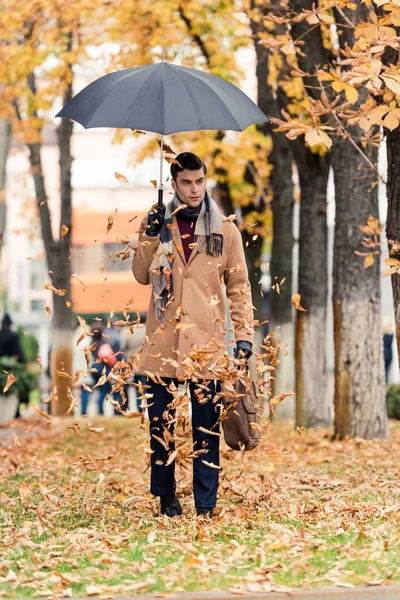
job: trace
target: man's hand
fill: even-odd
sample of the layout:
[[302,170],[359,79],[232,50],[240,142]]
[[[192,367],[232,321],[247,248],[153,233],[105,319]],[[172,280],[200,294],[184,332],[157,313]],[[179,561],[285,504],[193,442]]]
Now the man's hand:
[[247,360],[251,357],[252,353],[252,343],[247,341],[242,340],[238,340],[236,344],[236,347],[234,351],[234,358],[237,359],[243,359],[243,358]]
[[151,209],[148,214],[148,223],[146,229],[146,234],[151,237],[156,237],[160,232],[162,226],[164,222],[166,208],[165,205],[160,206],[162,207],[156,206]]

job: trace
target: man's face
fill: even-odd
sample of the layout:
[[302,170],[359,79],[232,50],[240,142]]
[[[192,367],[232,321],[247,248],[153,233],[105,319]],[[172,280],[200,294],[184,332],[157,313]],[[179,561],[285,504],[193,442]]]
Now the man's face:
[[187,205],[192,208],[198,207],[204,198],[206,186],[206,177],[203,169],[202,168],[198,170],[193,170],[185,169],[177,174],[176,180],[172,179],[172,187],[177,193],[182,203]]

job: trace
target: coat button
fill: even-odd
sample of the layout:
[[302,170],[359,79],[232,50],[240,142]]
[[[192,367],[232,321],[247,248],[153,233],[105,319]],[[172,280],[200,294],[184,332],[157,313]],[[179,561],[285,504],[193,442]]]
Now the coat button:
[[188,279],[192,276],[191,275],[187,273],[183,276],[187,279]]

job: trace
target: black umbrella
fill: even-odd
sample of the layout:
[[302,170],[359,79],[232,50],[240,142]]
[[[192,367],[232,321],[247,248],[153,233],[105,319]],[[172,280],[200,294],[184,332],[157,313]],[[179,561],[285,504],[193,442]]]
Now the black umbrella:
[[158,202],[162,205],[163,193],[163,177],[162,173],[163,161],[164,135],[195,130],[229,130],[242,131],[252,124],[269,120],[248,96],[233,84],[217,76],[194,69],[170,64],[164,61],[160,63],[126,69],[103,76],[90,84],[75,96],[56,116],[70,118],[87,128],[102,127],[138,129],[161,134],[160,171]]

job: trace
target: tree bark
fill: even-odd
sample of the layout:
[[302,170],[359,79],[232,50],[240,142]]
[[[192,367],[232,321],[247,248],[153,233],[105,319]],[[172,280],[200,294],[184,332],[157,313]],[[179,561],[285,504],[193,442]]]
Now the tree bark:
[[[388,436],[384,380],[383,347],[380,313],[380,282],[378,261],[371,267],[365,269],[362,259],[354,254],[354,250],[362,250],[362,234],[358,226],[365,224],[369,215],[378,216],[379,212],[377,187],[374,183],[375,175],[365,160],[348,139],[338,138],[333,147],[333,159],[336,211],[333,269],[333,299],[335,366],[335,415],[334,432],[336,437],[342,439],[348,437],[383,438]],[[342,49],[347,44],[351,47],[354,41],[353,30],[345,23],[342,15],[338,13],[336,17],[341,30],[339,38]],[[354,126],[347,131],[373,164],[377,163],[377,149],[371,146],[364,149],[358,141],[362,136],[362,132]],[[360,5],[353,11],[345,9],[346,17],[354,21],[368,20],[368,9],[365,4]],[[366,100],[361,92],[358,104]]]
[[[50,277],[53,286],[58,290],[66,290],[64,295],[53,293],[53,299],[51,358],[51,376],[54,393],[51,402],[51,413],[56,416],[62,416],[66,415],[71,404],[70,388],[72,387],[72,355],[73,319],[71,308],[67,306],[66,301],[71,302],[70,279],[71,275],[70,254],[72,222],[72,205],[71,168],[72,160],[70,147],[73,125],[70,120],[63,119],[58,129],[58,141],[60,157],[60,184],[61,220],[59,226],[60,236],[58,240],[54,239],[52,231],[51,216],[47,201],[45,182],[41,158],[41,142],[28,144],[29,156],[36,194],[36,199],[40,220],[42,235]],[[64,96],[64,105],[72,98],[72,84],[70,84]],[[35,78],[33,74],[29,77],[29,84],[32,91],[36,95]],[[61,229],[64,224],[69,229],[65,235],[61,235]]]
[[6,180],[6,167],[8,155],[11,133],[11,128],[9,122],[5,120],[0,120],[0,255],[4,243],[4,239],[6,224],[6,202],[5,198]]
[[[388,165],[387,182],[387,195],[388,207],[386,225],[386,234],[388,242],[389,252],[390,258],[394,258],[400,260],[400,163],[400,133],[398,128],[392,131],[386,130],[387,161]],[[396,337],[400,368],[400,275],[396,273],[391,276],[393,295],[394,311],[396,331]]]
[[[300,183],[300,214],[298,291],[301,296],[301,303],[307,312],[296,311],[296,349],[295,353],[296,393],[296,421],[298,426],[311,427],[328,427],[332,425],[333,408],[331,400],[327,396],[326,351],[326,328],[328,285],[328,257],[327,234],[327,187],[330,168],[330,152],[326,153],[322,156],[311,152],[301,140],[296,140],[293,145]],[[320,28],[309,25],[305,20],[292,25],[292,38],[303,40],[302,55],[298,57],[299,66],[308,76],[304,78],[304,83],[307,87],[307,94],[315,99],[319,99],[320,91],[315,70],[327,63],[329,56],[323,45]],[[290,0],[290,9],[299,14],[305,10],[312,10],[315,0]]]
[[[378,215],[378,201],[377,186],[372,187],[375,175],[353,146],[346,139],[339,139],[334,143],[333,160],[335,185],[336,215],[333,270],[333,297],[335,364],[335,436],[341,439],[348,437],[383,438],[388,436],[384,379],[383,348],[380,313],[380,290],[379,263],[377,259],[372,267],[365,269],[361,257],[354,255],[354,250],[362,250],[362,235],[358,226],[367,222],[368,215]],[[373,163],[377,161],[377,150],[371,147],[363,150]]]
[[301,296],[301,304],[307,312],[297,311],[296,328],[296,421],[298,426],[311,427],[328,427],[332,425],[333,407],[326,395],[326,329],[328,285],[326,199],[330,162],[327,158],[314,155],[305,148],[304,161],[298,163],[301,190],[300,211],[299,256],[299,280],[298,291]]
[[[287,354],[282,352],[281,361],[275,370],[274,392],[291,392],[294,387],[294,335],[291,299],[292,291],[292,256],[294,240],[293,229],[294,188],[293,181],[293,156],[290,143],[283,133],[277,133],[264,126],[263,129],[266,135],[272,135],[273,148],[268,158],[273,168],[270,183],[272,190],[273,237],[270,266],[271,284],[280,283],[284,277],[286,282],[280,287],[280,294],[271,289],[271,309],[270,328],[275,334],[275,343],[283,343],[288,345]],[[275,95],[268,82],[270,51],[258,43],[261,35],[266,32],[262,19],[267,8],[256,0],[252,0],[251,7],[254,15],[257,10],[259,18],[249,18],[254,41],[257,61],[256,70],[258,97],[258,105],[268,117],[281,117],[280,111],[286,101],[280,88]],[[294,401],[289,397],[276,410],[277,416],[294,417]],[[269,9],[278,13],[280,9],[280,1],[273,0]],[[285,75],[284,67],[281,75]]]

